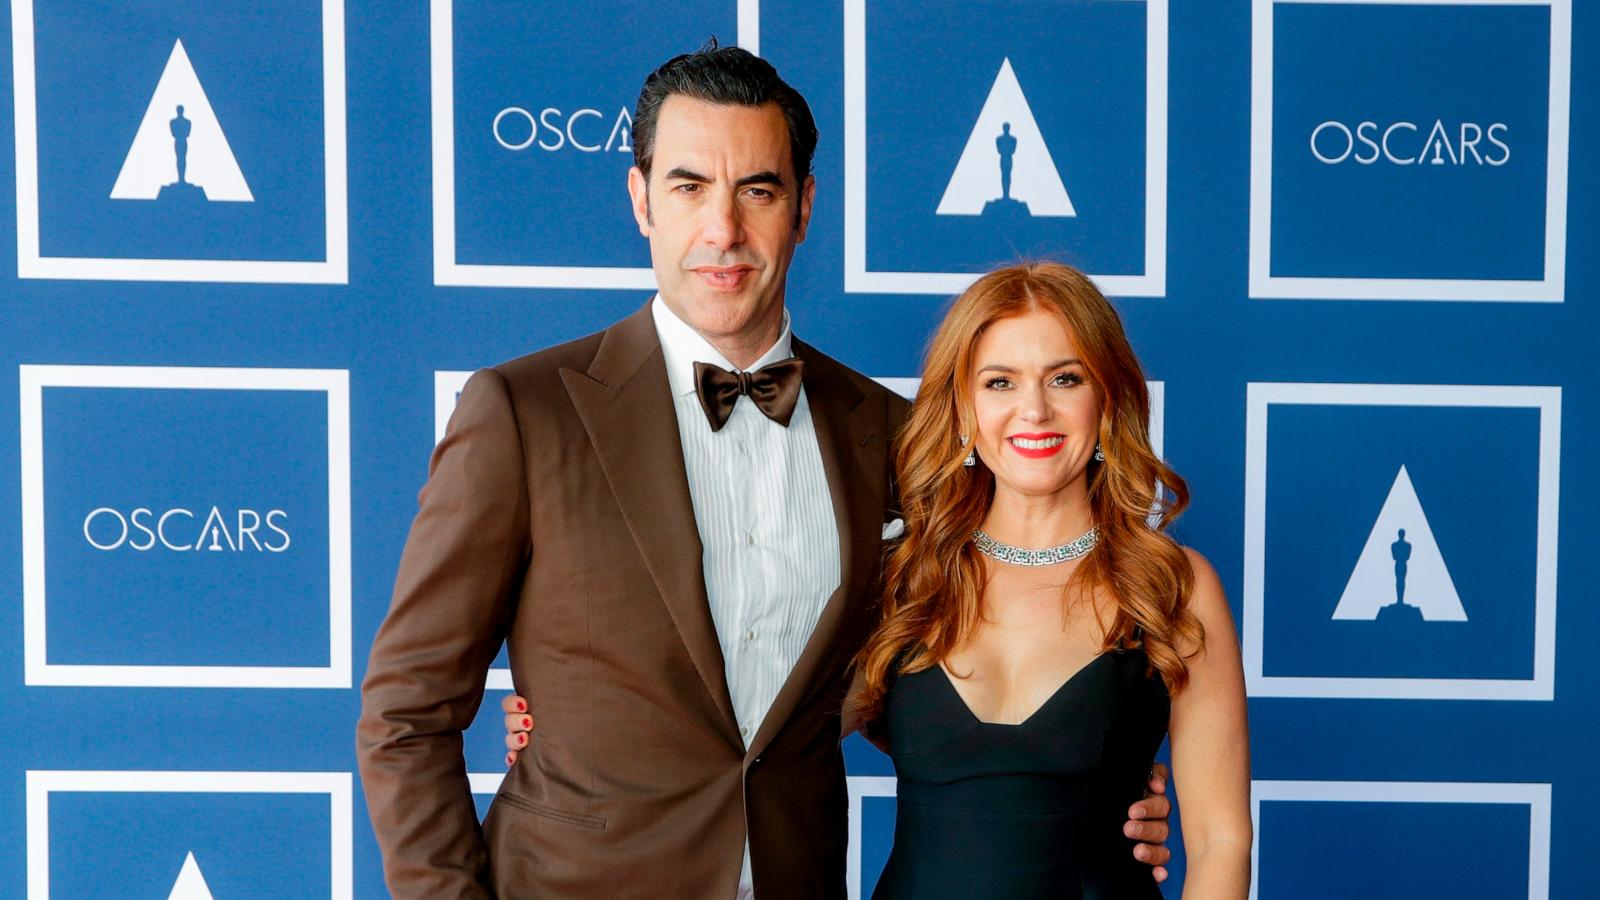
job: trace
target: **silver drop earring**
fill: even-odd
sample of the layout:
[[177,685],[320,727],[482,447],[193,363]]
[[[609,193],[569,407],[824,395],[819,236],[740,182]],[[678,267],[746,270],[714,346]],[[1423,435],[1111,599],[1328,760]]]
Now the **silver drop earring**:
[[[976,465],[975,447],[969,451],[963,462],[963,466],[968,467],[972,467]],[[969,437],[966,434],[960,435],[960,442],[961,446],[966,447],[969,443]]]
[[1101,444],[1097,441],[1093,457],[1096,462],[1105,462],[1105,456]]

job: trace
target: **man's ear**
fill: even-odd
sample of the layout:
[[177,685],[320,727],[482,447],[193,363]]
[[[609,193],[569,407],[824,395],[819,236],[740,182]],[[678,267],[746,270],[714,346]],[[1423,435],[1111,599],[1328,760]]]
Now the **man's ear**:
[[649,238],[651,231],[651,216],[649,203],[647,178],[637,166],[632,166],[628,174],[628,189],[636,222],[642,236]]
[[802,243],[805,239],[814,204],[816,183],[814,176],[808,174],[803,181],[800,193],[798,217],[796,236],[796,243]]

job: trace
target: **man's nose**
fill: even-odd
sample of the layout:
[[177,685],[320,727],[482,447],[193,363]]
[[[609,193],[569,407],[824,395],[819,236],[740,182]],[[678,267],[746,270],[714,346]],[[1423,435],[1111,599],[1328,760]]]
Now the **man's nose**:
[[730,193],[717,197],[703,208],[702,240],[722,250],[732,249],[742,243],[743,239],[741,214],[735,197]]

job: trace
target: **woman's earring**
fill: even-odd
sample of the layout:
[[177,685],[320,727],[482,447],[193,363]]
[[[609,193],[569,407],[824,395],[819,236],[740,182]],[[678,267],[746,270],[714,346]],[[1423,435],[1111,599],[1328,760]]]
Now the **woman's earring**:
[[1105,462],[1105,456],[1101,444],[1097,441],[1094,453],[1094,460],[1098,462]]
[[[976,465],[975,447],[968,454],[963,461],[963,466],[968,467],[972,467]],[[963,433],[960,437],[960,444],[964,447],[968,445],[970,438]]]

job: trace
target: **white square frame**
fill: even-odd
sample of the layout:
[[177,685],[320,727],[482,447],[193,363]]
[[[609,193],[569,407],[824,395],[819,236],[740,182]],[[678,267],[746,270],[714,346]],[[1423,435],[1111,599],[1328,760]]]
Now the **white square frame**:
[[43,256],[40,251],[37,114],[33,0],[14,0],[12,7],[13,64],[16,148],[18,276],[24,279],[101,280],[174,282],[348,284],[348,263],[344,17],[344,0],[322,0],[324,151],[325,260],[317,261],[103,258]]
[[331,900],[349,900],[354,896],[352,776],[347,772],[113,771],[27,770],[26,775],[26,849],[27,888],[29,900],[47,900],[50,896],[49,871],[49,798],[52,793],[117,793],[328,794],[330,805]]
[[1260,810],[1262,802],[1300,802],[1458,804],[1499,804],[1528,806],[1530,813],[1528,900],[1545,900],[1549,893],[1552,793],[1552,786],[1546,783],[1323,781],[1284,781],[1252,780],[1251,809],[1253,832],[1256,837],[1251,849],[1251,879],[1250,900],[1257,900],[1260,849],[1263,842],[1260,826]]
[[[1242,648],[1248,695],[1259,697],[1464,700],[1520,700],[1545,701],[1554,700],[1561,405],[1561,387],[1466,385],[1425,385],[1250,382],[1247,391]],[[1305,406],[1325,405],[1472,408],[1530,408],[1539,410],[1536,549],[1535,554],[1533,678],[1525,679],[1273,676],[1264,673],[1264,644],[1268,414],[1272,405]]]
[[[21,468],[25,685],[36,686],[284,688],[351,688],[351,535],[349,390],[346,370],[44,365],[21,365],[20,372]],[[43,390],[47,387],[100,389],[269,390],[323,392],[327,397],[329,528],[329,664],[325,666],[266,666],[50,664],[47,659],[44,489]]]
[[904,398],[908,400],[914,400],[922,379],[917,376],[874,376],[873,380]]
[[[646,290],[657,289],[653,271],[650,267],[493,264],[464,264],[457,261],[455,174],[453,0],[430,0],[431,133],[434,284],[439,286]],[[736,0],[737,45],[759,55],[760,0]]]
[[1249,297],[1256,299],[1532,302],[1564,302],[1565,282],[1571,34],[1571,0],[1359,0],[1360,5],[1503,6],[1549,6],[1551,21],[1547,156],[1546,165],[1543,277],[1532,280],[1275,276],[1271,274],[1274,10],[1279,3],[1349,5],[1358,0],[1252,0],[1252,42],[1249,237]]
[[434,407],[435,417],[434,440],[435,444],[442,440],[446,432],[449,419],[454,410],[458,396],[473,372],[469,370],[436,370],[434,374]]
[[1157,457],[1165,458],[1165,423],[1166,401],[1164,381],[1150,380],[1145,383],[1149,392],[1150,412],[1147,428],[1151,448]]
[[864,802],[866,797],[897,797],[897,778],[893,776],[847,776],[848,806],[847,880],[848,900],[862,900],[862,854],[864,810]]
[[[869,271],[867,267],[867,203],[866,14],[867,0],[844,0],[845,198],[844,259],[844,285],[846,293],[915,294],[946,295],[960,293],[983,273]],[[1168,0],[1142,0],[1147,9],[1146,59],[1146,92],[1145,213],[1143,273],[1136,275],[1090,275],[1104,293],[1120,297],[1163,297],[1166,292],[1167,233],[1168,65]]]

